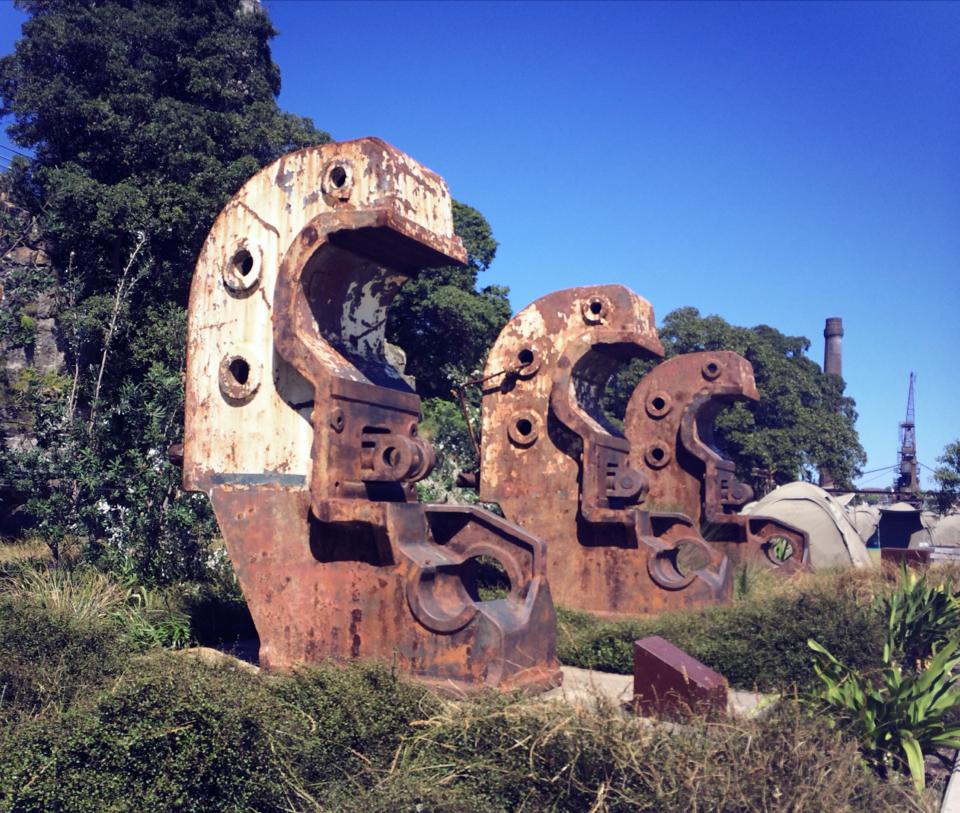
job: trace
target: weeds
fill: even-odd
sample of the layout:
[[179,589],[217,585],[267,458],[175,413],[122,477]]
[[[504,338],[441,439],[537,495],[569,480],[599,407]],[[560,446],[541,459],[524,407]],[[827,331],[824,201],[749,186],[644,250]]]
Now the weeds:
[[925,785],[925,754],[938,755],[941,748],[960,748],[960,726],[951,718],[960,701],[960,676],[955,672],[960,662],[960,641],[956,640],[960,618],[958,595],[944,583],[933,587],[924,576],[903,569],[897,588],[877,602],[888,621],[881,668],[863,673],[850,667],[812,638],[808,643],[820,660],[813,665],[822,684],[811,693],[820,710],[858,737],[866,764],[884,777],[890,767],[908,771],[919,790]]
[[521,701],[488,696],[478,701],[445,704],[439,713],[419,723],[379,782],[344,810],[367,813],[416,810],[424,813],[534,811],[701,813],[717,811],[825,811],[924,810],[908,786],[900,782],[883,783],[861,770],[855,744],[830,731],[789,701],[765,720],[733,724],[698,720],[684,727],[649,726],[625,717],[609,705],[591,711],[554,703]]
[[633,671],[632,641],[651,635],[660,635],[725,676],[734,687],[767,691],[791,691],[795,686],[808,687],[817,683],[806,641],[815,637],[847,663],[857,668],[879,667],[884,633],[883,619],[872,603],[858,597],[862,594],[874,594],[874,587],[864,591],[859,581],[844,589],[837,574],[795,577],[774,582],[746,573],[747,587],[735,604],[666,614],[656,617],[617,621],[600,621],[584,613],[558,609],[558,655],[565,664],[627,674]]

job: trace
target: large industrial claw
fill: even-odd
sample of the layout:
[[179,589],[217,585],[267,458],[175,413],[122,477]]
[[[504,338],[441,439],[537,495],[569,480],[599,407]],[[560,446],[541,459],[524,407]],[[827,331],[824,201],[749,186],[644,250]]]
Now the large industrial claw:
[[[260,663],[272,668],[329,659],[369,658],[384,661],[431,683],[458,689],[486,686],[544,688],[559,683],[553,606],[545,576],[545,551],[541,540],[488,512],[472,507],[422,505],[414,485],[434,466],[433,448],[419,436],[420,400],[383,356],[383,337],[387,306],[403,282],[425,268],[464,262],[466,253],[453,232],[450,194],[441,178],[379,139],[363,140],[308,148],[284,157],[254,176],[223,209],[203,247],[192,284],[189,319],[184,481],[186,489],[207,491],[260,637]],[[512,584],[505,599],[481,601],[473,581],[476,557],[492,557],[501,563]]]
[[769,517],[740,515],[737,511],[753,498],[753,488],[736,479],[734,462],[723,457],[714,441],[714,420],[720,411],[737,401],[759,401],[751,363],[730,350],[681,354],[661,363],[642,378],[631,397],[625,414],[624,431],[634,453],[632,459],[649,482],[648,503],[682,512],[696,521],[711,544],[717,545],[736,562],[763,562],[786,576],[809,566],[809,538],[805,531]]
[[730,575],[727,559],[703,540],[690,518],[679,513],[647,511],[639,507],[648,487],[646,475],[629,463],[631,445],[606,423],[601,405],[602,393],[613,372],[634,357],[662,357],[650,304],[623,286],[605,285],[562,290],[541,298],[517,314],[502,331],[490,353],[484,376],[480,493],[483,500],[498,503],[510,520],[543,538],[547,544],[549,577],[553,594],[563,605],[603,614],[637,614],[721,601],[730,595]]

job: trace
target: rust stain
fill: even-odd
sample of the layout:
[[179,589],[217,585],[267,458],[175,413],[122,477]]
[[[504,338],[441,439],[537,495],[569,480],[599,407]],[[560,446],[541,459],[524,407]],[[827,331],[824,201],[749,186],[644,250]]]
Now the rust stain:
[[649,483],[648,500],[654,504],[675,506],[699,524],[710,544],[724,551],[736,562],[760,562],[787,576],[809,567],[809,536],[802,530],[771,518],[736,513],[754,496],[752,488],[736,479],[734,462],[723,457],[714,440],[714,421],[719,412],[736,401],[760,400],[750,362],[731,351],[707,351],[676,356],[656,366],[637,385],[625,412],[624,432],[632,448],[644,451],[632,458]]
[[[312,147],[287,155],[249,180],[218,217],[200,255],[192,284],[188,323],[187,409],[183,455],[185,488],[208,492],[260,637],[262,665],[276,668],[325,659],[371,658],[391,663],[423,680],[467,690],[483,687],[542,689],[559,683],[553,602],[546,581],[545,549],[540,539],[476,507],[421,505],[414,486],[434,466],[434,450],[417,432],[421,401],[383,357],[385,310],[402,284],[425,268],[465,262],[467,254],[453,232],[450,195],[442,178],[378,139]],[[496,557],[510,575],[513,588],[505,600],[485,603],[470,591],[472,560],[478,556]],[[252,272],[263,296],[236,296]]]
[[566,606],[609,615],[648,613],[727,600],[731,591],[729,560],[701,538],[690,517],[646,510],[640,506],[649,487],[648,479],[633,460],[635,449],[605,418],[601,403],[604,388],[614,372],[635,357],[662,357],[663,349],[656,332],[652,306],[623,285],[597,285],[570,289],[546,295],[518,313],[501,333],[489,355],[484,377],[480,485],[481,499],[498,503],[511,521],[543,537],[548,547],[548,573],[554,598]]

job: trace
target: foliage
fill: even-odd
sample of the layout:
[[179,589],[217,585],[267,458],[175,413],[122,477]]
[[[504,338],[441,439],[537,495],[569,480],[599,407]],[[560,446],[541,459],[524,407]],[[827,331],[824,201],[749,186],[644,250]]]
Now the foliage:
[[891,658],[909,669],[918,670],[948,639],[960,636],[960,593],[956,592],[948,584],[933,585],[928,583],[927,574],[921,575],[914,571],[903,568],[899,586],[887,597],[883,597],[881,606],[888,625],[888,645],[891,649]]
[[[14,117],[9,131],[17,143],[34,151],[34,162],[17,166],[5,182],[10,193],[36,216],[40,231],[53,240],[58,280],[38,279],[24,298],[59,284],[57,323],[66,348],[68,373],[49,383],[29,374],[7,398],[33,423],[25,428],[37,447],[9,455],[3,462],[5,476],[28,498],[25,514],[31,528],[47,539],[56,558],[60,538],[73,534],[96,541],[90,553],[107,563],[131,557],[143,578],[160,583],[205,576],[210,564],[207,546],[216,526],[204,497],[180,493],[178,472],[166,459],[167,446],[180,439],[182,425],[185,305],[195,258],[216,214],[238,186],[263,165],[291,149],[330,139],[309,121],[278,110],[279,72],[268,50],[274,31],[260,5],[231,0],[110,0],[76,3],[18,0],[30,14],[14,52],[0,60],[0,113]],[[0,320],[0,342],[22,341],[22,324]]]
[[942,455],[937,458],[937,462],[941,464],[934,472],[934,479],[938,485],[937,502],[941,511],[947,511],[960,500],[960,438],[947,444]]
[[128,562],[126,577],[122,583],[89,566],[48,568],[21,566],[0,583],[0,595],[22,606],[31,607],[65,623],[81,625],[114,625],[127,642],[139,649],[164,646],[174,648],[186,646],[191,640],[189,615],[171,600],[171,596],[137,583],[136,578]]
[[859,739],[866,762],[884,777],[891,766],[908,770],[919,789],[925,783],[924,755],[942,748],[960,748],[960,725],[956,724],[955,711],[960,704],[960,651],[960,641],[956,639],[960,617],[959,597],[949,584],[929,585],[926,574],[921,576],[903,568],[896,588],[880,601],[887,623],[881,668],[863,673],[847,665],[814,639],[807,641],[818,657],[814,667],[822,684],[813,691],[813,698],[822,711],[829,714]]
[[[866,459],[854,427],[856,416],[854,400],[843,394],[844,384],[841,378],[823,373],[817,364],[806,356],[810,343],[806,337],[788,336],[767,325],[746,328],[731,325],[719,316],[701,316],[697,308],[685,307],[668,313],[659,330],[667,358],[680,354],[708,350],[733,350],[752,362],[760,398],[759,403],[739,403],[717,416],[716,425],[718,442],[736,463],[739,478],[750,483],[753,469],[770,470],[778,483],[788,482],[822,468],[829,469],[838,483],[850,483]],[[605,406],[612,416],[622,416],[635,385],[652,364],[639,361],[626,370],[610,385]]]
[[824,685],[814,695],[824,712],[853,733],[861,743],[865,761],[883,777],[890,767],[906,767],[918,788],[922,789],[925,782],[924,755],[942,748],[960,748],[960,725],[951,722],[949,715],[960,702],[960,676],[954,673],[960,662],[960,642],[950,641],[918,670],[902,667],[894,658],[889,644],[885,647],[883,668],[875,675],[864,675],[841,662],[823,646],[811,639],[808,644],[821,658],[814,668]]
[[677,612],[633,620],[603,621],[583,613],[560,608],[558,612],[558,655],[565,664],[627,674],[633,673],[632,641],[651,635],[660,635],[726,677],[734,687],[767,691],[785,691],[813,685],[817,679],[805,643],[815,636],[857,669],[878,667],[883,639],[883,618],[872,602],[861,600],[854,589],[838,578],[829,575],[750,593],[732,605]]
[[488,223],[477,210],[455,201],[453,207],[455,232],[463,240],[469,259],[467,266],[425,270],[403,287],[390,307],[387,328],[388,340],[403,347],[407,357],[406,372],[416,378],[417,390],[423,397],[450,399],[452,386],[479,375],[486,352],[510,317],[508,290],[501,286],[489,286],[476,290],[478,274],[487,269],[495,256],[497,246]]
[[[478,499],[477,491],[457,486],[457,477],[463,473],[477,472],[479,464],[465,419],[457,403],[437,398],[428,398],[422,402],[423,419],[420,425],[421,433],[432,445],[437,455],[437,464],[430,476],[418,484],[418,492],[422,500],[429,502],[443,502],[476,503]],[[476,431],[479,424],[479,408],[469,404],[467,409]]]
[[601,702],[598,708],[488,696],[472,702],[448,703],[404,740],[398,757],[382,781],[344,810],[371,813],[412,809],[426,813],[505,813],[509,811],[563,811],[693,813],[774,810],[921,810],[920,802],[900,783],[883,784],[859,768],[855,746],[789,702],[763,720],[714,723],[698,720],[685,727],[646,725]]
[[21,811],[166,810],[352,811],[497,812],[521,810],[694,812],[793,809],[833,811],[924,810],[908,786],[895,780],[883,784],[860,768],[855,745],[788,701],[760,721],[739,721],[734,725],[695,720],[683,728],[646,725],[605,704],[576,706],[489,694],[471,700],[444,701],[378,667],[307,669],[288,677],[265,677],[227,665],[207,665],[194,658],[160,653],[140,659],[134,668],[107,681],[103,673],[60,707],[0,724],[0,807]]
[[121,671],[124,658],[130,654],[130,647],[114,625],[98,620],[82,621],[75,617],[51,613],[28,602],[16,600],[9,596],[0,596],[0,721],[38,713],[48,706],[61,708],[86,695],[103,681]]
[[139,661],[136,668],[61,711],[0,730],[0,804],[4,809],[69,811],[168,809],[190,811],[343,809],[340,803],[373,782],[376,772],[388,764],[412,721],[432,709],[424,690],[404,683],[384,668],[368,667],[310,669],[288,678],[267,679],[232,666],[202,664],[196,658],[155,654]]

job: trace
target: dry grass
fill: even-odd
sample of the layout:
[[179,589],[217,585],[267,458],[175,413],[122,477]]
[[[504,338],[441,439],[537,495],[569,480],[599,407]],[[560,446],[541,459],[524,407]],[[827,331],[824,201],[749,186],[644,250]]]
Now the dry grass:
[[57,569],[23,567],[0,583],[0,597],[5,597],[82,625],[102,621],[125,606],[128,597],[127,592],[104,574],[92,568]]
[[52,558],[49,546],[40,539],[27,539],[22,541],[10,542],[0,542],[0,567],[27,562],[49,562]]
[[350,809],[359,812],[400,811],[481,813],[560,811],[602,813],[633,811],[704,813],[719,811],[792,811],[796,813],[897,810],[903,812],[936,810],[935,802],[918,799],[906,781],[882,782],[864,770],[855,744],[804,713],[794,702],[786,701],[763,720],[736,723],[699,721],[683,726],[648,725],[623,716],[617,709],[602,703],[596,708],[573,708],[563,704],[490,698],[479,701],[447,703],[438,714],[417,724],[378,783]]

